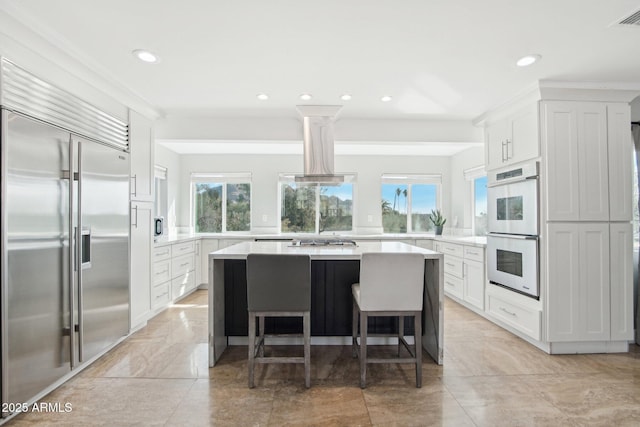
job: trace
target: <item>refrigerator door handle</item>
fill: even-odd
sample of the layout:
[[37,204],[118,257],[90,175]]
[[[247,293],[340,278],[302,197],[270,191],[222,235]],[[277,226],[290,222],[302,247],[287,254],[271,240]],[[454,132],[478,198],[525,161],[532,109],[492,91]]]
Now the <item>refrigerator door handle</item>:
[[91,268],[91,231],[90,227],[83,227],[81,235],[81,240],[80,242],[82,258],[81,260],[82,270],[86,269]]
[[[81,170],[82,172],[82,141],[77,141],[78,151],[77,155],[78,163],[78,178],[77,213],[77,225],[80,232],[77,235],[77,241],[78,261],[82,262],[85,256],[83,244],[84,242],[84,228],[82,224],[82,192],[83,180]],[[77,276],[78,288],[78,300],[77,304],[78,312],[78,322],[74,327],[78,333],[78,359],[79,363],[83,363],[83,286],[82,269],[85,267],[83,263]]]
[[74,354],[75,354],[76,338],[73,332],[75,323],[74,314],[75,300],[74,291],[75,273],[77,270],[77,234],[77,227],[74,227],[74,180],[70,178],[74,175],[74,143],[70,134],[69,139],[68,159],[69,165],[68,186],[69,204],[68,220],[69,234],[68,242],[69,250],[69,286],[68,290],[69,306],[69,325],[70,365],[73,370],[76,365]]

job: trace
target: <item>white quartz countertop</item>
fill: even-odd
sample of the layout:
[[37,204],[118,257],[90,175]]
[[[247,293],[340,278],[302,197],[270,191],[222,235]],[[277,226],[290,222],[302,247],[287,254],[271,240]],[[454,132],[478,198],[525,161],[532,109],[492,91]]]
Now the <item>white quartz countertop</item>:
[[399,242],[387,241],[382,242],[360,242],[355,246],[293,246],[291,242],[244,242],[210,253],[209,257],[215,259],[245,259],[249,253],[268,254],[305,254],[310,255],[311,259],[360,259],[362,254],[366,252],[403,253],[419,253],[424,255],[425,259],[441,259],[443,255],[437,252]]
[[440,241],[459,244],[476,246],[479,247],[486,247],[486,240],[487,242],[486,236],[470,236],[466,237],[458,236],[438,236],[433,239],[436,241]]

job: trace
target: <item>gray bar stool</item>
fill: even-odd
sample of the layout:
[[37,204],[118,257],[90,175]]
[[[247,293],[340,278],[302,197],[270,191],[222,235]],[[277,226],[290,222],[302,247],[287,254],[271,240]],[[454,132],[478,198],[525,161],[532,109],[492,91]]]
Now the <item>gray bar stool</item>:
[[[305,387],[310,388],[310,319],[311,297],[311,261],[309,255],[292,255],[248,254],[247,259],[247,301],[249,320],[248,355],[249,387],[254,388],[254,363],[304,363],[305,369]],[[264,357],[265,335],[264,331],[265,317],[303,317],[304,357]],[[258,338],[256,343],[256,317],[259,323]]]
[[[420,388],[422,381],[422,318],[424,279],[424,256],[416,253],[363,253],[360,266],[360,282],[352,285],[353,303],[352,336],[352,349],[354,357],[360,356],[360,388],[366,388],[367,363],[411,363],[416,365],[416,387]],[[369,316],[395,316],[399,317],[398,338],[398,358],[368,358],[367,353],[367,321]],[[415,342],[413,350],[404,337],[404,316],[414,316]],[[400,358],[401,346],[406,348],[411,357]],[[357,341],[358,318],[360,322],[360,346]]]

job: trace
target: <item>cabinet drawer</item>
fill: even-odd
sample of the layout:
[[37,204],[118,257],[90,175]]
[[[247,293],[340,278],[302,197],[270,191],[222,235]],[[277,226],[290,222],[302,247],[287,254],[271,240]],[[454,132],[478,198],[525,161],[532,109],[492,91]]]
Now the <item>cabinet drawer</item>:
[[470,260],[481,262],[484,262],[484,249],[479,247],[465,246],[464,247],[464,258]]
[[490,314],[512,327],[537,340],[540,340],[541,322],[541,312],[512,303],[493,294],[489,294],[488,301],[488,310]]
[[189,242],[185,242],[172,245],[172,254],[174,257],[179,256],[185,255],[186,254],[193,253],[195,249],[195,242],[193,241],[187,241]]
[[445,253],[443,254],[455,256],[461,258],[463,257],[463,246],[461,245],[445,242],[439,242],[438,245],[440,249],[440,252]]
[[164,283],[154,286],[151,291],[151,298],[152,308],[156,308],[168,304],[170,300],[170,282],[164,282]]
[[158,261],[167,259],[171,258],[171,245],[167,245],[159,247],[155,247],[153,253],[153,261]]
[[156,285],[163,282],[169,281],[171,278],[171,260],[166,260],[162,261],[154,262],[153,269],[153,284]]
[[171,277],[175,278],[185,274],[195,269],[195,256],[192,254],[179,257],[173,258],[171,262]]
[[444,273],[449,274],[455,276],[459,278],[463,278],[463,263],[462,259],[450,256],[445,255],[444,260]]
[[464,284],[463,279],[458,278],[450,275],[445,273],[444,278],[444,292],[450,294],[460,299],[463,299],[463,292]]
[[174,278],[171,282],[171,296],[173,300],[177,299],[186,294],[190,291],[195,288],[195,282],[194,278],[195,274],[191,272],[177,278]]

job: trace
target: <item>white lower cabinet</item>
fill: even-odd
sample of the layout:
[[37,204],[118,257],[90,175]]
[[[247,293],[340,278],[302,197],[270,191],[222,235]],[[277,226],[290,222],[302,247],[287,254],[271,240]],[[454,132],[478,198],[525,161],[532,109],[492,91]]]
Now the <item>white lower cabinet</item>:
[[484,260],[484,248],[451,243],[447,242],[435,242],[434,249],[439,252],[444,253],[444,292],[480,310],[484,310],[484,299],[486,278]]
[[153,286],[151,294],[151,299],[152,309],[156,310],[164,307],[171,302],[184,296],[196,288],[196,250],[198,242],[191,240],[186,242],[168,243],[154,248],[153,255]]
[[547,274],[548,304],[547,340],[551,342],[608,341],[610,337],[610,270],[609,223],[549,223],[547,227],[548,233]]
[[487,312],[501,322],[522,333],[536,340],[541,340],[541,311],[521,304],[515,301],[515,296],[507,296],[507,294],[500,295],[498,290],[497,292],[489,292],[487,295]]

